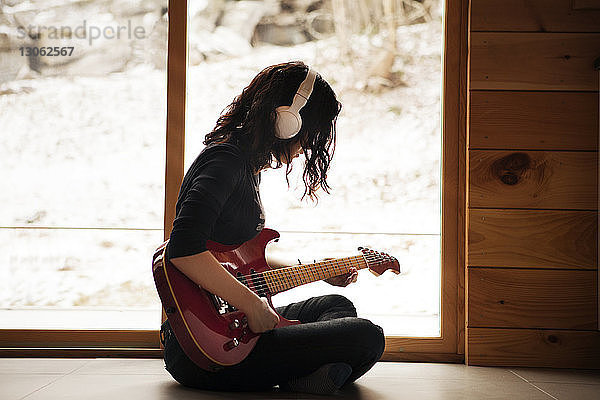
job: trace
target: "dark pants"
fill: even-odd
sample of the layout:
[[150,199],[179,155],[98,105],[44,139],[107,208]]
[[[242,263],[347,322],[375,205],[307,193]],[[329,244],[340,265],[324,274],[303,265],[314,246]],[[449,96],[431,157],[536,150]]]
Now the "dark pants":
[[164,358],[167,370],[180,384],[206,390],[239,391],[268,390],[274,386],[287,381],[291,378],[305,376],[315,371],[324,364],[341,362],[349,364],[352,368],[352,373],[346,383],[352,382],[365,373],[378,361],[384,351],[384,337],[382,329],[368,320],[356,317],[356,311],[351,301],[340,295],[325,295],[277,308],[277,312],[286,318],[299,320],[303,323],[276,329],[262,334],[255,347],[246,359],[236,365],[227,367],[217,372],[209,372],[197,367],[184,353],[166,321],[160,332],[164,338]]

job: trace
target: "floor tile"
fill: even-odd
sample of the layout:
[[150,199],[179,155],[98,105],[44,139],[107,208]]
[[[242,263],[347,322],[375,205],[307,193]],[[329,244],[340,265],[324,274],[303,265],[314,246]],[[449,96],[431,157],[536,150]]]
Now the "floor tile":
[[382,377],[378,375],[368,375],[356,381],[360,390],[365,391],[356,397],[365,400],[387,399],[392,400],[422,400],[437,399],[452,400],[456,399],[467,400],[504,400],[508,399],[515,400],[550,400],[551,398],[528,383],[523,381],[485,379],[438,379],[406,378],[402,379],[391,377]]
[[[166,399],[164,392],[161,388],[165,385],[169,386],[173,383],[168,377],[156,375],[85,375],[72,374],[64,376],[38,391],[28,396],[23,400],[74,400],[115,399],[141,400]],[[181,400],[187,397],[180,397]]]
[[511,368],[512,371],[530,382],[542,382],[567,383],[600,384],[600,370],[585,370],[563,369],[537,368]]
[[600,385],[588,384],[553,383],[542,382],[534,384],[555,398],[561,400],[596,400],[600,399]]
[[92,362],[85,365],[73,373],[76,374],[123,374],[127,375],[146,374],[158,374],[170,376],[164,367],[164,361],[161,359],[106,359],[96,359]]
[[521,379],[505,368],[467,366],[461,364],[412,363],[378,362],[373,368],[369,374],[385,377],[425,379],[478,380],[489,380],[515,382]]
[[322,396],[299,395],[291,393],[280,393],[276,391],[269,393],[231,393],[202,391],[184,387],[169,377],[158,375],[102,375],[70,374],[62,377],[46,387],[28,396],[24,400],[118,400],[122,399],[133,400],[193,400],[229,400],[233,399],[250,400],[285,399],[293,399],[297,398],[323,400]]
[[46,358],[0,358],[0,374],[17,374],[21,373],[26,374],[52,374],[52,375],[69,373],[77,369],[90,362],[91,359],[68,359]]
[[30,375],[21,373],[16,374],[0,373],[0,399],[5,400],[17,400],[38,389],[60,378],[63,375],[37,374]]

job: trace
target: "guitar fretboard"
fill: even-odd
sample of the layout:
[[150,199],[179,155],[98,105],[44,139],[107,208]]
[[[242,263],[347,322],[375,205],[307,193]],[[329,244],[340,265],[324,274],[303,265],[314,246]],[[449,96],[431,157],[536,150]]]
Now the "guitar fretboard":
[[304,284],[326,279],[349,272],[352,267],[358,270],[368,267],[363,255],[349,257],[322,261],[314,263],[303,265],[284,267],[263,272],[264,279],[271,294],[279,293]]

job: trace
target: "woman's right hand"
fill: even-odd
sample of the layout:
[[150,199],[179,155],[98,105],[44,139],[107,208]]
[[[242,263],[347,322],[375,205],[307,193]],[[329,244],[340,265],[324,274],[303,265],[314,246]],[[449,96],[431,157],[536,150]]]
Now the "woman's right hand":
[[243,310],[247,318],[250,330],[255,333],[263,333],[276,327],[279,322],[279,316],[270,306],[266,298],[258,298],[247,310]]
[[279,317],[271,307],[266,299],[262,298],[245,286],[226,270],[208,250],[194,255],[170,259],[173,264],[190,279],[204,289],[222,298],[245,314],[248,320],[249,328],[256,333],[261,333],[272,329],[279,323]]

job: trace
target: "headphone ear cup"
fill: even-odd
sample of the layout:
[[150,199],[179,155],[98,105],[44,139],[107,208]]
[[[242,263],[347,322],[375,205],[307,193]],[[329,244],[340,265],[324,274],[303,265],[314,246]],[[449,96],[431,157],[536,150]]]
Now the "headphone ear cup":
[[293,137],[299,132],[302,125],[302,121],[299,113],[292,111],[289,106],[281,106],[276,108],[276,114],[275,129],[277,137],[283,139],[288,139]]

